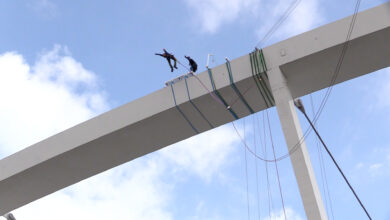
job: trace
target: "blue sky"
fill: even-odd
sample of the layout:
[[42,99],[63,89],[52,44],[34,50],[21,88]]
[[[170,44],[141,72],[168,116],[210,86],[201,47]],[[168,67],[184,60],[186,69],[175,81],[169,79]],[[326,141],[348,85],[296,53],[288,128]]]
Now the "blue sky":
[[[200,72],[204,70],[208,53],[216,54],[214,65],[221,64],[225,57],[235,58],[250,52],[261,38],[289,5],[292,0],[279,0],[275,1],[255,0],[98,1],[67,1],[45,0],[15,1],[0,0],[0,92],[2,114],[0,116],[0,159],[67,128],[161,88],[164,82],[184,73],[183,67],[171,74],[165,60],[153,55],[165,48],[184,61],[184,55],[190,55],[199,63]],[[245,173],[245,150],[231,126],[226,125],[135,160],[62,190],[14,211],[18,219],[184,219],[248,219],[248,209]],[[319,130],[374,219],[390,219],[389,199],[390,163],[390,138],[387,127],[390,121],[390,69],[385,69],[336,86],[318,123]],[[323,198],[327,203],[329,219],[365,219],[364,214],[326,154],[322,152],[329,193],[325,191],[316,140],[312,135],[306,140]],[[285,23],[266,44],[273,43],[349,15],[353,12],[355,1],[343,1],[304,0]],[[272,204],[269,209],[264,164],[247,154],[249,205],[250,219],[271,219],[283,219],[281,202],[273,163],[268,165]],[[284,199],[289,219],[306,219],[289,158],[278,163]],[[259,120],[262,127],[263,112],[236,122],[249,143],[263,131],[254,121]],[[275,109],[269,111],[276,152],[280,156],[287,151]],[[363,0],[361,11],[387,1]],[[314,105],[318,106],[325,91],[312,94]],[[310,96],[302,98],[310,112]],[[309,125],[300,117],[303,130]],[[256,183],[256,165],[259,179]],[[332,214],[328,201],[332,202]],[[271,153],[270,142],[267,149]]]

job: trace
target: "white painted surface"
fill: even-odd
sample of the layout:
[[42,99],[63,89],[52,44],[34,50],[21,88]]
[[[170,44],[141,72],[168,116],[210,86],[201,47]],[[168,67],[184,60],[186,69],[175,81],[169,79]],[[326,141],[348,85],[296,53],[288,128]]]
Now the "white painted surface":
[[[326,220],[327,217],[325,209],[311,163],[309,154],[306,147],[299,121],[290,91],[285,77],[279,69],[274,68],[269,74],[270,78],[269,78],[279,117],[289,152],[292,152],[296,147],[297,149],[290,156],[290,157],[299,188],[303,203],[307,219],[312,220]],[[299,143],[299,146],[295,146]]]

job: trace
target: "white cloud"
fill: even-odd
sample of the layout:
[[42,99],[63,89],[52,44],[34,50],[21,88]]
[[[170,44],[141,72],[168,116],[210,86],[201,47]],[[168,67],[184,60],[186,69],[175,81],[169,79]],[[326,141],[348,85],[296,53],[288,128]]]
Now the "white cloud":
[[[258,29],[254,32],[260,40],[279,19],[283,15],[287,9],[295,0],[260,1],[256,0],[184,0],[190,9],[191,13],[194,14],[193,22],[200,26],[201,31],[208,33],[215,33],[221,26],[229,24],[239,19],[256,19],[260,25]],[[290,15],[280,27],[273,35],[273,41],[278,40],[310,30],[324,21],[324,17],[320,8],[319,0],[302,0]]]
[[40,15],[42,16],[49,17],[53,17],[57,15],[58,13],[58,9],[56,4],[49,0],[34,0],[30,2],[29,1],[29,6],[36,12]]
[[86,69],[68,54],[66,47],[55,46],[53,50],[47,52],[38,57],[37,62],[33,65],[27,64],[21,55],[15,52],[10,52],[0,55],[0,107],[2,114],[0,114],[0,120],[2,124],[0,127],[0,155],[8,154],[14,152],[67,128],[85,120],[107,109],[107,104],[102,91],[98,91],[98,87],[95,74]]
[[389,170],[390,164],[390,150],[385,147],[380,147],[382,148],[374,148],[371,153],[371,154],[366,157],[368,161],[364,163],[360,162],[355,166],[355,170],[354,175],[359,176],[365,176],[369,175],[372,177],[380,177],[389,176],[390,174]]
[[[229,127],[225,126],[205,133],[174,145],[158,152],[98,175],[18,209],[13,212],[18,219],[39,219],[43,220],[56,219],[60,220],[77,219],[131,219],[148,220],[157,219],[168,220],[174,218],[170,211],[173,207],[177,207],[173,200],[175,186],[179,183],[183,184],[183,179],[176,178],[183,173],[171,172],[171,170],[183,171],[192,174],[192,177],[207,178],[207,182],[217,174],[219,170],[228,161],[228,157],[232,152],[233,143],[237,140]],[[194,213],[200,213],[207,218],[202,201],[194,209]],[[211,144],[207,145],[205,141],[207,139]],[[194,219],[199,219],[195,215]],[[210,219],[215,219],[213,215]]]
[[374,163],[376,164],[373,164],[369,166],[369,170],[372,172],[374,172],[381,168],[382,166],[383,168],[383,164],[379,163]]
[[149,160],[147,161],[143,160],[132,163],[131,166],[123,166],[117,169],[111,170],[92,178],[86,180],[67,189],[46,197],[19,209],[13,212],[18,219],[39,219],[44,220],[55,219],[59,220],[78,219],[133,219],[152,220],[156,219],[167,220],[172,219],[171,214],[165,209],[168,204],[172,187],[164,184],[161,180],[164,168]]
[[185,0],[185,1],[195,16],[194,22],[198,24],[203,32],[213,33],[217,31],[222,25],[227,24],[232,22],[241,16],[247,13],[254,13],[258,7],[260,1],[256,0]]
[[211,177],[217,173],[226,162],[227,157],[233,152],[235,143],[239,141],[238,137],[230,127],[223,126],[213,130],[213,131],[200,134],[195,138],[191,138],[178,143],[161,151],[163,157],[165,157],[177,167],[177,171],[183,171],[190,172],[199,176],[205,180],[210,180]]
[[372,177],[385,176],[389,175],[388,168],[385,163],[387,162],[382,162],[384,163],[374,163],[368,166],[368,171],[369,173]]
[[313,28],[317,25],[324,20],[323,16],[321,12],[320,7],[318,0],[309,0],[307,1],[303,0],[297,7],[290,17],[288,18],[280,31],[280,35],[295,35],[303,32],[308,31]]
[[[279,27],[274,33],[270,39],[271,41],[267,41],[268,43],[272,41],[279,40],[308,31],[312,29],[321,23],[325,19],[320,9],[319,0],[302,0],[287,18]],[[262,39],[276,22],[283,16],[285,12],[295,0],[278,0],[278,1],[266,4],[264,11],[266,12],[259,16],[263,19],[260,19],[261,25],[257,32],[259,39]]]
[[71,56],[69,49],[65,46],[55,45],[53,50],[43,53],[33,68],[33,72],[35,73],[37,78],[42,81],[46,81],[49,80],[67,87],[71,91],[75,90],[76,87],[84,84],[88,88],[92,88],[96,86],[96,76],[92,72],[85,69],[82,64],[74,60]]
[[355,169],[360,169],[364,167],[364,163],[360,162],[355,166],[357,168]]
[[[216,129],[188,139],[158,152],[93,177],[20,208],[13,212],[18,219],[57,219],[61,220],[74,219],[139,219],[143,220],[156,219],[168,220],[173,218],[170,211],[175,205],[172,200],[176,183],[194,177],[209,181],[218,176],[221,170],[229,162],[229,157],[234,150],[233,145],[239,140],[230,127],[223,126]],[[41,53],[34,65],[30,65],[24,60],[23,56],[15,52],[10,52],[0,55],[0,93],[2,114],[0,114],[0,154],[4,155],[18,150],[87,119],[106,110],[108,105],[99,86],[97,76],[73,58],[66,47],[57,45],[52,50]],[[194,213],[198,212],[194,207]]]
[[[104,97],[104,92],[100,91],[96,75],[83,67],[83,65],[71,57],[68,48],[56,45],[54,49],[41,54],[34,65],[27,64],[21,55],[14,52],[7,53],[0,55],[0,96],[3,101],[0,105],[2,112],[0,119],[3,123],[0,126],[0,136],[1,152],[6,153],[13,152],[38,141],[46,137],[83,121],[107,109],[107,104]],[[133,162],[130,168],[123,166],[84,181],[71,187],[48,196],[16,210],[14,214],[19,219],[119,219],[171,219],[170,214],[163,210],[165,208],[171,187],[165,185],[160,179],[164,169],[161,163],[157,166],[152,160],[141,162]]]
[[302,220],[298,213],[297,213],[292,209],[288,207],[287,206],[285,210],[286,212],[286,219],[283,210],[281,210],[278,212],[273,212],[271,213],[271,217],[267,217],[262,220],[283,220],[287,219],[292,220]]

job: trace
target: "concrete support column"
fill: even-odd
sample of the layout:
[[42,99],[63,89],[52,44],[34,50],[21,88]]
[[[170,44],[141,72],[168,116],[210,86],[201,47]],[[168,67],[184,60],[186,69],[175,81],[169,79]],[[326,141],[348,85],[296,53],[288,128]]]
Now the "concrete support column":
[[[300,146],[290,157],[300,192],[307,218],[310,220],[326,220],[327,216],[315,177],[308,152],[304,141],[303,140]],[[276,68],[269,71],[268,72],[271,88],[282,127],[288,148],[290,150],[300,141],[303,135],[289,88],[286,79],[279,68]]]

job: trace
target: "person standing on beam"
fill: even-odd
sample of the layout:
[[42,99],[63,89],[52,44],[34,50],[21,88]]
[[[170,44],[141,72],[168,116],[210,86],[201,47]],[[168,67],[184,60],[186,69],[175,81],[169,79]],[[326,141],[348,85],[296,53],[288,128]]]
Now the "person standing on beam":
[[[163,54],[155,53],[155,55],[158,55],[163,57],[166,58],[171,69],[171,71],[172,73],[174,69],[172,68],[175,67],[173,68],[178,69],[176,65],[177,65],[177,61],[173,54],[168,53],[165,49],[163,49],[164,53]],[[174,67],[173,65],[172,67],[171,60],[175,61],[174,62]]]
[[190,69],[194,74],[197,70],[197,64],[192,58],[188,56],[183,56],[189,61]]

